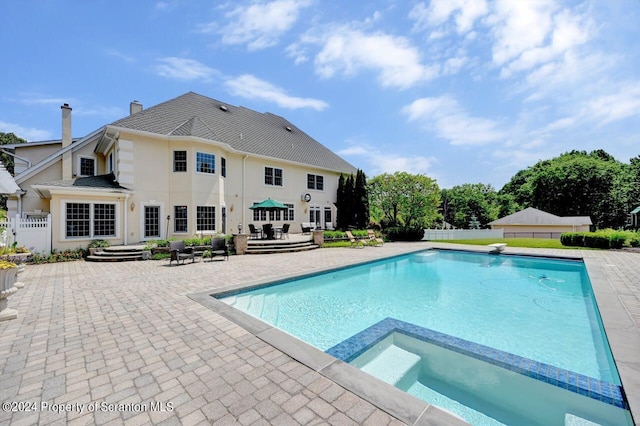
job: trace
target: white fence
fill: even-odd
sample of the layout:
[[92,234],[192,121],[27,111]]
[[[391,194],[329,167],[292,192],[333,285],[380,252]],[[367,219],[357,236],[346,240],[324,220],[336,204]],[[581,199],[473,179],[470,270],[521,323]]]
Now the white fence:
[[503,229],[469,229],[471,230],[463,229],[425,229],[423,240],[454,240],[479,239],[504,238],[504,234]]
[[15,218],[10,218],[0,221],[0,233],[6,230],[6,242],[0,238],[0,245],[5,244],[10,247],[15,240],[18,246],[23,246],[32,251],[48,253],[51,251],[51,216],[50,213],[47,217],[34,219],[23,219],[18,214]]

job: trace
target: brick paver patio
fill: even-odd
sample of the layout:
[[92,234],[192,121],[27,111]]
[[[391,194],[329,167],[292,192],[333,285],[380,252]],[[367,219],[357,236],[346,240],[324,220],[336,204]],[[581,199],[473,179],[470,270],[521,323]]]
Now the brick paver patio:
[[[28,266],[19,279],[26,285],[9,299],[9,307],[18,310],[18,319],[0,323],[0,402],[10,402],[17,411],[0,411],[0,424],[201,424],[369,424],[373,425],[402,424],[397,419],[264,342],[238,326],[189,298],[189,294],[301,273],[403,253],[435,244],[399,243],[362,249],[321,249],[309,252],[251,256],[233,256],[227,261],[203,262],[170,268],[167,261],[111,263],[74,262]],[[561,251],[563,255],[579,255],[595,258],[634,323],[636,334],[640,328],[640,254],[591,251]],[[535,250],[542,254],[559,251]]]

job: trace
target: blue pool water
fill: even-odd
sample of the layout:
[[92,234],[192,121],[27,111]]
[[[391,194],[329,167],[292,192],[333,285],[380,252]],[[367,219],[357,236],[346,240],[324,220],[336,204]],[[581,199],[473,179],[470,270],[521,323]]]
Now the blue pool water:
[[222,301],[285,331],[324,351],[329,349],[388,317],[435,331],[620,386],[620,380],[601,324],[584,264],[577,261],[515,256],[478,254],[465,252],[430,250],[280,283],[240,293],[218,296]]

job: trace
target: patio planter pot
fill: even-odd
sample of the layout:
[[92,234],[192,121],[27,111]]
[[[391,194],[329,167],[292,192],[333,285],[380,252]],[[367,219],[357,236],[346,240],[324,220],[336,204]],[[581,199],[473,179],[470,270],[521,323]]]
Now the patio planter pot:
[[17,266],[13,263],[5,261],[0,261],[0,321],[1,321],[17,318],[17,311],[11,309],[7,309],[8,298],[18,290],[14,285],[16,280],[18,270]]

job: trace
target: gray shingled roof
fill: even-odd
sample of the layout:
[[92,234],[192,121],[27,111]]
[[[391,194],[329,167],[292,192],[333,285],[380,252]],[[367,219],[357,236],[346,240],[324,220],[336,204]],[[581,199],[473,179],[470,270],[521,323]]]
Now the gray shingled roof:
[[113,173],[108,174],[61,180],[38,184],[39,186],[43,186],[67,188],[81,188],[104,189],[109,189],[128,190],[128,188],[122,186],[116,181]]
[[326,169],[351,173],[357,169],[282,117],[269,113],[261,113],[242,107],[233,106],[193,92],[190,92],[114,122],[111,126],[130,129],[163,135],[186,136],[195,136],[228,144],[237,151],[301,163]]
[[587,216],[572,216],[562,217],[530,207],[523,210],[488,223],[491,225],[572,225],[591,225],[592,223],[591,218]]

